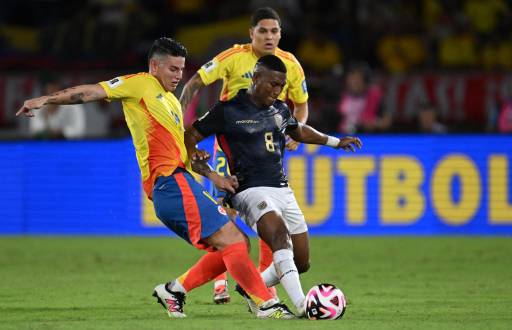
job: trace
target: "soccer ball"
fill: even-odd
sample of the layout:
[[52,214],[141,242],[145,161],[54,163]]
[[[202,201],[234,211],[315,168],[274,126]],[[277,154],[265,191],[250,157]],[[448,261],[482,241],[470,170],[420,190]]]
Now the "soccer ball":
[[309,291],[306,296],[305,312],[307,317],[311,320],[332,320],[341,319],[344,314],[346,307],[346,300],[342,291],[334,285],[325,283],[313,286]]

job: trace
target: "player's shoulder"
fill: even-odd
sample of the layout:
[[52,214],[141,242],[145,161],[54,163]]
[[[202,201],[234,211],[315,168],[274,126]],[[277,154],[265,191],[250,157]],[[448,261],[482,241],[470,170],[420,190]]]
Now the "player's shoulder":
[[153,77],[150,73],[146,72],[138,72],[140,73],[128,74],[124,75],[120,77],[120,78],[124,80],[133,79],[152,79]]
[[294,65],[300,65],[300,64],[296,57],[290,52],[285,51],[279,48],[276,48],[275,55],[281,59],[285,64]]
[[277,109],[281,111],[288,111],[289,109],[287,103],[281,100],[277,99],[274,102],[273,106]]
[[230,48],[218,54],[215,58],[217,61],[221,62],[227,59],[246,54],[251,52],[251,45],[249,44],[235,44]]

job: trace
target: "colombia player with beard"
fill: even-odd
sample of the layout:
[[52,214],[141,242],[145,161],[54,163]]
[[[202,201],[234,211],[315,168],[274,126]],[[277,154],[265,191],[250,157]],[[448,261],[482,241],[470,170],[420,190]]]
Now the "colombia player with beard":
[[[185,317],[183,310],[185,294],[228,270],[258,304],[257,318],[290,318],[294,317],[285,305],[280,304],[271,296],[249,256],[246,236],[229,220],[220,207],[193,178],[188,154],[184,144],[184,130],[180,103],[173,93],[181,79],[185,64],[186,48],[172,38],[159,38],[153,44],[148,55],[149,72],[127,75],[94,84],[77,86],[26,101],[16,115],[24,114],[29,117],[35,116],[32,111],[48,104],[73,104],[104,100],[118,100],[122,102],[124,114],[133,140],[146,194],[153,202],[157,216],[167,227],[193,246],[208,251],[194,266],[175,280],[155,286],[153,294],[171,317]],[[238,185],[234,177],[223,178],[210,169],[206,162],[197,160],[192,162],[192,169],[210,179],[219,187],[233,192]]]

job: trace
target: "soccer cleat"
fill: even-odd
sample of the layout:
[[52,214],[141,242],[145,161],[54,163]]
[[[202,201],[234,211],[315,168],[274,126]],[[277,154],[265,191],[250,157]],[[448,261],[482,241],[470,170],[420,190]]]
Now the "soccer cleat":
[[181,292],[173,292],[168,290],[165,284],[160,284],[156,286],[153,292],[153,296],[157,298],[158,302],[162,305],[167,312],[170,318],[183,318],[187,316],[183,312],[183,306],[185,303],[185,294]]
[[295,316],[289,309],[285,304],[278,303],[274,303],[274,304],[268,307],[260,307],[256,314],[256,317],[262,319],[292,319],[296,318]]
[[228,290],[227,281],[222,285],[215,286],[214,291],[213,300],[215,304],[225,304],[229,302],[230,302],[230,296],[228,292]]
[[239,284],[236,284],[235,289],[235,291],[239,293],[246,301],[248,305],[248,310],[250,313],[257,314],[257,313],[259,309],[257,305],[245,291]]

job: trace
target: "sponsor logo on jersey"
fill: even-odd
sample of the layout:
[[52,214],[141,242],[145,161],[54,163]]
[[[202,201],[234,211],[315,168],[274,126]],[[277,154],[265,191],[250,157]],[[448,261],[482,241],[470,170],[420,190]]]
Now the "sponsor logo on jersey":
[[212,60],[203,65],[202,68],[207,73],[212,71],[217,65],[217,63],[213,60]]
[[238,120],[234,123],[241,125],[242,124],[257,124],[260,122],[257,120],[248,119],[244,120]]
[[261,202],[257,204],[257,208],[261,210],[265,209],[267,207],[267,203],[264,201]]
[[110,88],[115,88],[122,84],[124,82],[118,77],[113,79],[109,81],[108,80],[108,84]]

